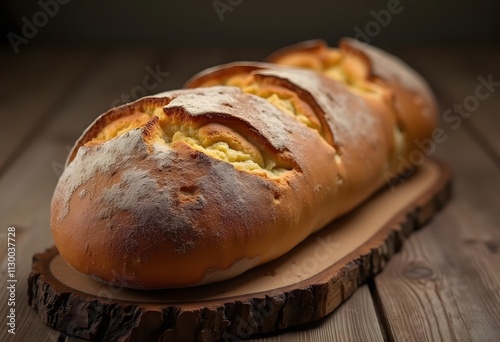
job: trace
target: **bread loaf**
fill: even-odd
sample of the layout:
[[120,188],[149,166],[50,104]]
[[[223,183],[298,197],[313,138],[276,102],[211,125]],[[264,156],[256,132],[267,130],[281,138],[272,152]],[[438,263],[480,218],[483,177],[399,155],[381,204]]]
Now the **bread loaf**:
[[[51,225],[54,239],[61,255],[72,267],[101,281],[139,289],[152,289],[194,286],[227,279],[284,254],[330,221],[351,210],[385,184],[385,173],[398,172],[400,158],[406,158],[414,147],[411,139],[428,137],[435,123],[435,106],[430,92],[424,81],[406,66],[382,54],[374,57],[352,42],[343,42],[340,50],[329,49],[325,45],[301,46],[271,56],[272,60],[284,65],[264,63],[236,63],[207,70],[188,82],[189,89],[169,91],[112,109],[95,120],[75,144],[54,193],[52,202]],[[337,71],[331,71],[331,63],[338,64]]]

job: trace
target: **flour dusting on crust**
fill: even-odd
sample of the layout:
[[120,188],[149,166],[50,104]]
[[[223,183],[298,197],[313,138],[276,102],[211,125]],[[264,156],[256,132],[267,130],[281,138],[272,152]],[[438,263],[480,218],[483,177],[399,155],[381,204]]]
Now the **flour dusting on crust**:
[[[103,190],[101,201],[101,217],[112,216],[116,213],[126,212],[131,214],[134,222],[120,234],[126,237],[125,253],[136,253],[141,246],[137,242],[146,240],[146,236],[157,236],[155,243],[162,248],[168,240],[172,242],[176,253],[184,254],[195,247],[201,233],[198,229],[198,224],[194,223],[187,213],[179,209],[179,205],[176,199],[180,184],[165,182],[159,174],[153,177],[153,171],[128,164],[121,175],[119,182],[108,188]],[[158,145],[146,159],[158,163],[160,170],[165,170],[165,165],[173,162],[172,157],[175,153],[168,147],[162,148]],[[197,203],[203,205],[204,198],[200,198]]]
[[[148,149],[142,138],[142,132],[139,128],[126,133],[119,139],[114,139],[100,145],[91,147],[84,146],[80,147],[74,160],[67,166],[60,179],[54,196],[61,198],[62,208],[59,215],[60,220],[64,219],[70,211],[69,202],[74,192],[84,183],[93,177],[98,173],[108,173],[112,174],[118,172],[125,161],[131,158],[137,158],[137,155],[144,155]],[[93,149],[93,153],[88,153],[90,148]]]
[[211,88],[204,88],[203,91],[198,91],[193,93],[193,89],[188,93],[181,93],[181,96],[175,97],[167,106],[163,107],[168,110],[169,109],[177,107],[181,107],[192,116],[197,116],[209,113],[224,113],[238,105],[238,103],[234,97],[234,89],[226,87],[213,87]]
[[215,117],[223,115],[234,117],[246,122],[269,141],[275,149],[281,151],[290,149],[291,141],[288,137],[287,127],[287,123],[294,124],[281,111],[267,101],[257,96],[244,93],[239,87],[219,86],[199,89],[191,89],[186,91],[172,92],[170,95],[174,97],[168,105],[164,107],[166,111],[175,108],[183,108],[190,116],[212,115]]
[[[333,133],[335,143],[340,146],[355,146],[359,144],[360,138],[372,144],[377,144],[378,138],[375,134],[371,134],[376,126],[380,124],[379,120],[375,117],[366,103],[363,99],[350,93],[343,85],[331,80],[322,77],[318,77],[314,72],[308,70],[286,69],[267,69],[256,72],[260,75],[285,79],[306,91],[312,95],[323,110],[327,121]],[[332,88],[325,92],[325,87]]]

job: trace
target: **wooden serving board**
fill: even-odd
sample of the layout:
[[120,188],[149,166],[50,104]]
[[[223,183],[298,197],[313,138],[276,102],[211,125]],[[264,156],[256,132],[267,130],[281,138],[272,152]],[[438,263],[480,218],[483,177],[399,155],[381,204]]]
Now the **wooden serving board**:
[[194,288],[167,290],[143,291],[102,284],[76,271],[66,264],[54,247],[34,256],[32,273],[29,278],[29,303],[38,313],[43,322],[70,335],[89,339],[130,341],[134,340],[203,341],[221,340],[233,341],[249,337],[257,333],[274,332],[313,321],[328,315],[354,292],[359,285],[382,270],[389,259],[400,247],[406,236],[426,223],[443,205],[450,196],[451,176],[449,167],[431,158],[410,177],[405,179],[395,187],[387,187],[376,194],[353,212],[332,223],[306,240],[284,256],[227,281]]

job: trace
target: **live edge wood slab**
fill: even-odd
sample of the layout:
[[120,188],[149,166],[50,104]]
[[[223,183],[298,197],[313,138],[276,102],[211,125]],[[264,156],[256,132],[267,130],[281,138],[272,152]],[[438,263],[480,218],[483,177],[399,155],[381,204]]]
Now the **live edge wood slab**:
[[451,195],[451,174],[449,168],[440,161],[430,159],[409,177],[400,179],[397,185],[389,186],[380,191],[354,211],[329,225],[280,258],[229,280],[200,287],[183,289],[146,291],[126,289],[126,282],[113,286],[99,283],[79,273],[66,264],[55,247],[33,256],[33,268],[29,278],[29,305],[37,312],[44,323],[71,336],[110,341],[142,341],[149,340],[188,341],[237,340],[261,333],[274,332],[311,322],[327,315],[353,294],[358,286],[380,271],[410,233],[428,222]]

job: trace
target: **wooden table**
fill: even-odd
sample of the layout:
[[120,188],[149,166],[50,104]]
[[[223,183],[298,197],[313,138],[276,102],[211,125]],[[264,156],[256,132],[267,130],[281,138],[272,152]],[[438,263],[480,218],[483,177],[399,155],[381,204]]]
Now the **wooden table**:
[[[500,153],[500,86],[492,86],[478,96],[474,94],[481,78],[500,81],[500,45],[479,45],[446,47],[396,46],[389,49],[422,73],[430,82],[438,97],[442,111],[441,125],[448,137],[432,154],[446,160],[453,168],[455,177],[454,196],[445,209],[425,228],[416,232],[406,241],[401,252],[392,258],[384,271],[365,285],[328,317],[307,327],[254,341],[423,341],[427,340],[462,341],[500,341]],[[0,341],[79,341],[45,326],[27,303],[27,281],[33,254],[53,245],[49,224],[50,200],[69,148],[85,127],[99,114],[126,97],[133,97],[181,87],[186,79],[203,68],[232,60],[263,59],[273,48],[150,49],[146,48],[28,48],[16,55],[7,47],[0,51],[0,236],[1,284],[0,299]],[[16,336],[7,332],[8,297],[7,284],[7,234],[9,226],[16,227]],[[471,111],[460,116],[449,111],[463,102]],[[158,70],[155,86],[144,81],[152,70]]]

